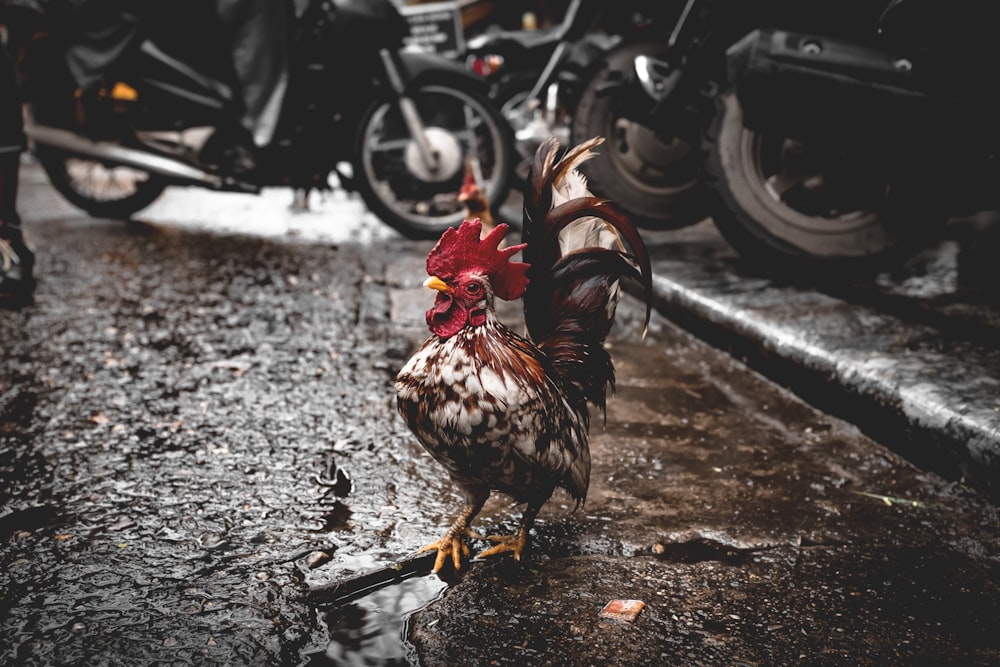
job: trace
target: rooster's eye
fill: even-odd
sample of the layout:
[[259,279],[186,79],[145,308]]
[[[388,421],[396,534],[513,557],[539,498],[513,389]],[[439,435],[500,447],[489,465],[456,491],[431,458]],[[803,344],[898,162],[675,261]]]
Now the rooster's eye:
[[482,288],[480,284],[476,283],[470,283],[467,287],[468,292],[473,295],[478,294]]

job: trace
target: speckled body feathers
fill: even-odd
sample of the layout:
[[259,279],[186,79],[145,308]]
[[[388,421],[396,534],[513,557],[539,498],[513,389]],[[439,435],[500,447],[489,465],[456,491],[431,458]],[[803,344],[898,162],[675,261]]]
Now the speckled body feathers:
[[410,428],[430,454],[444,466],[468,497],[484,488],[498,490],[518,500],[546,499],[558,485],[566,489],[577,501],[585,498],[589,481],[590,459],[587,444],[588,414],[573,409],[545,357],[529,342],[490,317],[484,326],[466,328],[450,338],[430,337],[399,372],[396,383],[398,409]]

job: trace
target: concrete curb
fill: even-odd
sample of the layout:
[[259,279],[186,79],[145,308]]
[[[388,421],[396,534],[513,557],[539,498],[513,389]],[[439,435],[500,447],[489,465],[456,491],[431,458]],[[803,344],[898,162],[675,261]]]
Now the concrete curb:
[[660,313],[712,344],[729,351],[762,374],[786,386],[824,410],[852,422],[875,439],[925,469],[962,482],[986,494],[995,503],[1000,502],[1000,355],[997,351],[950,339],[931,327],[903,321],[870,308],[847,303],[819,292],[775,284],[767,279],[742,277],[716,266],[680,261],[653,259],[655,306]]

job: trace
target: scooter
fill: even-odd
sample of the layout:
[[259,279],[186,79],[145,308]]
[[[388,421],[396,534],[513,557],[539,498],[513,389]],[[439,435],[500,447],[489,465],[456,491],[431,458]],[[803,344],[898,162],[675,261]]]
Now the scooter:
[[[466,210],[458,197],[466,162],[475,163],[489,201],[503,202],[515,160],[511,130],[488,97],[484,82],[451,60],[433,54],[406,50],[402,44],[408,28],[390,0],[313,0],[295,22],[290,39],[289,79],[273,140],[257,152],[253,171],[237,169],[235,161],[222,159],[207,165],[193,156],[187,136],[197,127],[231,128],[238,113],[237,96],[231,86],[172,54],[169,43],[152,37],[142,41],[125,74],[105,91],[117,131],[112,138],[89,136],[78,120],[78,92],[65,64],[57,34],[42,34],[29,46],[27,74],[31,121],[25,127],[34,151],[55,188],[72,203],[95,216],[126,218],[150,204],[171,184],[238,192],[259,192],[264,186],[329,189],[332,181],[359,192],[370,209],[384,221],[410,238],[434,238],[463,219]],[[225,146],[224,136],[213,139]]]
[[882,269],[924,247],[949,217],[1000,207],[1000,131],[997,126],[997,49],[989,32],[989,2],[966,0],[958,7],[928,0],[896,0],[884,3],[810,3],[808,8],[785,2],[735,3],[722,0],[690,0],[666,40],[664,58],[636,57],[632,78],[608,90],[619,112],[666,136],[681,136],[700,147],[705,184],[712,192],[708,212],[722,233],[740,253],[767,268],[830,278]]
[[[521,161],[520,172],[526,172],[527,165],[541,141],[550,136],[561,137],[564,143],[569,141],[571,124],[576,116],[578,102],[585,86],[612,55],[627,46],[642,41],[655,30],[655,23],[668,11],[662,0],[625,0],[614,6],[594,0],[570,0],[561,21],[549,27],[511,30],[493,28],[469,38],[464,56],[466,68],[487,80],[490,87],[490,96],[514,130],[516,148]],[[606,136],[603,127],[594,132]]]

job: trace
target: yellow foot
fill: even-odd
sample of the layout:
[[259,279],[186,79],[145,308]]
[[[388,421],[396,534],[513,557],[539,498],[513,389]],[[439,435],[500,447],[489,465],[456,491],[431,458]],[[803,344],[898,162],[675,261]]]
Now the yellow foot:
[[420,548],[417,553],[423,553],[428,551],[437,550],[437,556],[432,570],[435,574],[440,571],[449,555],[451,556],[453,565],[456,572],[460,570],[461,566],[462,557],[468,557],[470,553],[469,547],[466,544],[462,536],[458,536],[449,531],[443,537],[436,541]]
[[520,532],[516,535],[508,536],[490,536],[486,539],[497,544],[478,554],[477,558],[483,558],[510,551],[514,554],[514,558],[519,561],[527,542],[527,536],[525,532]]

